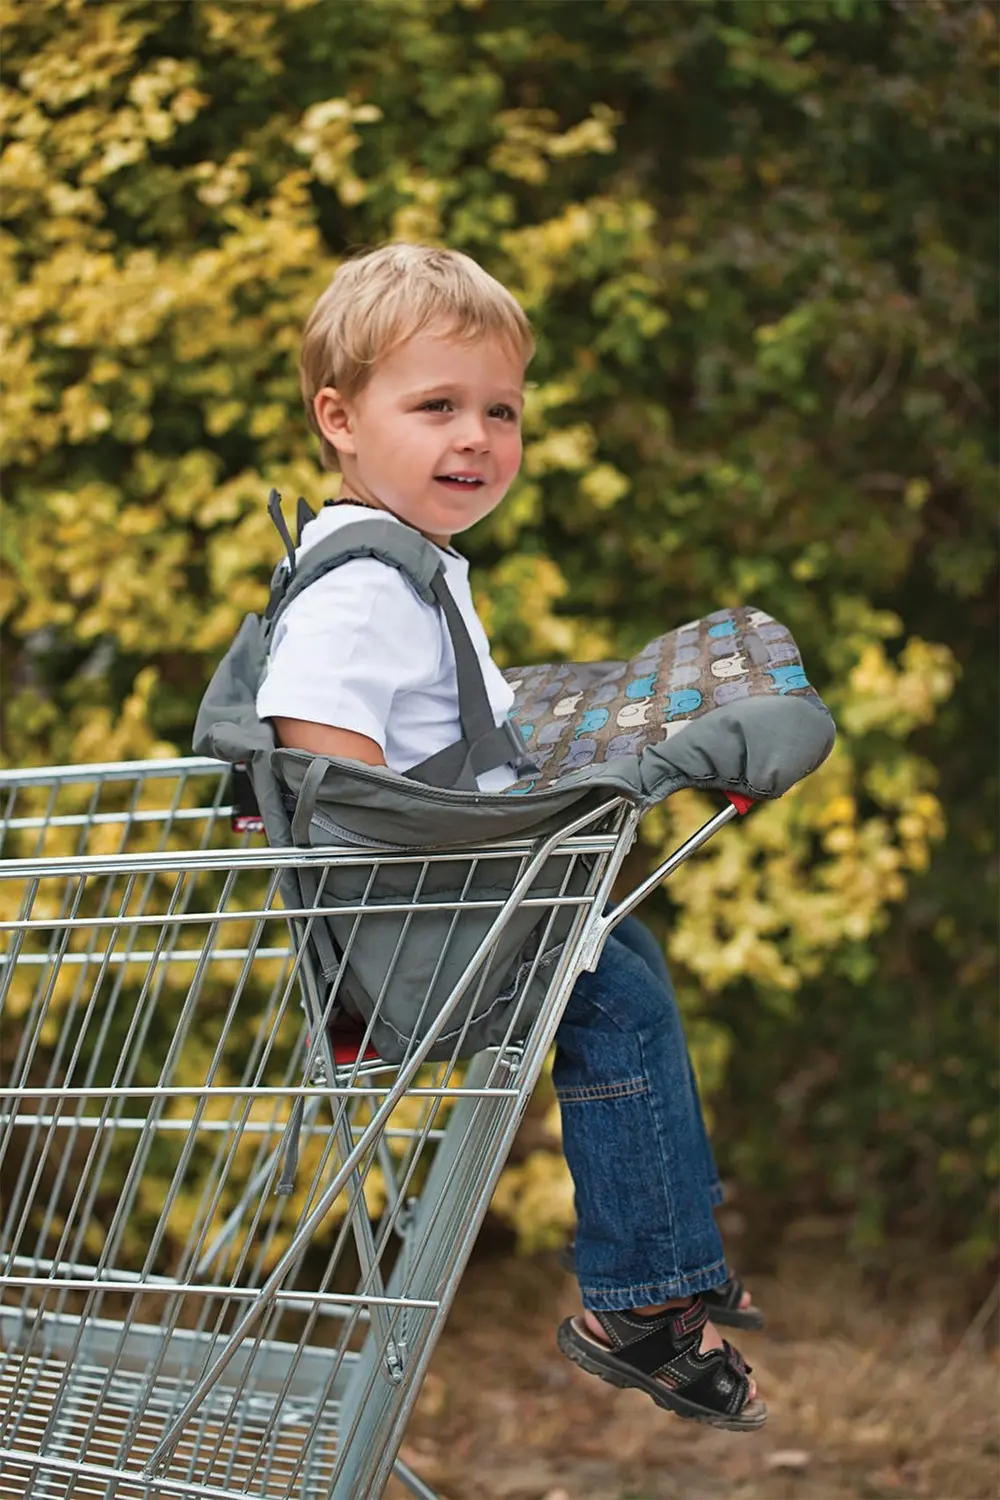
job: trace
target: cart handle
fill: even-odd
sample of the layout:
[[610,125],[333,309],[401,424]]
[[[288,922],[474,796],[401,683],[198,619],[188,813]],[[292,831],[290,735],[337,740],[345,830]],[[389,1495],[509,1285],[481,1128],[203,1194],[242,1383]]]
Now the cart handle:
[[754,805],[756,799],[736,792],[726,792],[728,804],[717,813],[666,859],[625,898],[605,913],[596,931],[592,944],[595,963],[606,938],[623,919],[627,916],[682,863],[728,822],[738,816],[745,816]]
[[735,792],[727,792],[725,795],[740,816],[745,816],[756,803],[754,798]]

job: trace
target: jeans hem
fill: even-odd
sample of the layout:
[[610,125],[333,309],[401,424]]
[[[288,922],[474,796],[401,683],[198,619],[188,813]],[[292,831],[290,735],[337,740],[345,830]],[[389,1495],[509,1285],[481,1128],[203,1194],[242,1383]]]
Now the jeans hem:
[[727,1279],[726,1261],[720,1260],[712,1265],[689,1275],[679,1275],[663,1281],[616,1287],[590,1287],[581,1285],[581,1298],[586,1309],[596,1312],[617,1312],[643,1308],[676,1298],[694,1295],[720,1285]]

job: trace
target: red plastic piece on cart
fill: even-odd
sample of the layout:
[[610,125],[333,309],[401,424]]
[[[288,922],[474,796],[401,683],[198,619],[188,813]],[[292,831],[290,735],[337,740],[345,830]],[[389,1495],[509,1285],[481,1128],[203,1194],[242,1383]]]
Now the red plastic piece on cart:
[[257,834],[265,832],[262,818],[258,815],[250,815],[234,814],[231,819],[232,831],[239,834]]
[[347,1066],[353,1064],[359,1060],[365,1062],[378,1060],[378,1053],[372,1048],[367,1046],[362,1057],[360,1053],[360,1038],[357,1034],[349,1032],[331,1033],[331,1038],[334,1060],[338,1066]]
[[726,792],[727,798],[737,811],[740,816],[745,815],[755,804],[755,800],[747,796],[733,792]]

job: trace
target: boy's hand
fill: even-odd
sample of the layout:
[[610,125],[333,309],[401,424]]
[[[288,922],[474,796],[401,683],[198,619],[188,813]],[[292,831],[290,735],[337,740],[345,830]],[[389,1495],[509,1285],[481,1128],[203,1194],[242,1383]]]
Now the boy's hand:
[[287,748],[301,749],[317,755],[338,757],[376,766],[386,766],[383,749],[372,739],[359,733],[311,721],[276,716],[272,721],[280,743]]

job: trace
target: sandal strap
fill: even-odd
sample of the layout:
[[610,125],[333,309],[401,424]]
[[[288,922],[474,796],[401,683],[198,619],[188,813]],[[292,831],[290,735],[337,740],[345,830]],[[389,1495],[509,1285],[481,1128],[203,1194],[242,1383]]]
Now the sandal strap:
[[612,1346],[615,1356],[624,1364],[649,1378],[660,1377],[666,1380],[673,1390],[691,1400],[726,1415],[733,1415],[742,1409],[749,1397],[751,1367],[730,1343],[725,1341],[722,1348],[702,1353],[700,1349],[701,1332],[708,1320],[708,1310],[699,1296],[688,1307],[669,1310],[655,1317],[626,1313],[595,1312],[596,1316]]
[[731,1275],[725,1282],[702,1294],[711,1306],[720,1307],[729,1310],[738,1310],[745,1290],[740,1280]]
[[617,1355],[625,1362],[645,1375],[653,1376],[673,1356],[699,1347],[701,1332],[708,1319],[707,1310],[700,1298],[695,1298],[689,1306],[670,1310],[655,1316],[644,1316],[634,1313],[609,1313],[599,1312],[595,1314]]

